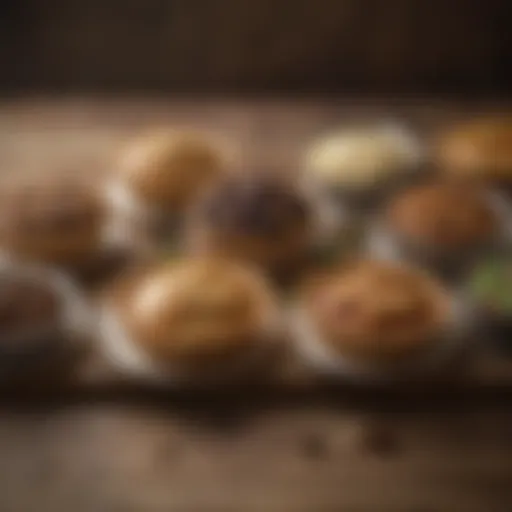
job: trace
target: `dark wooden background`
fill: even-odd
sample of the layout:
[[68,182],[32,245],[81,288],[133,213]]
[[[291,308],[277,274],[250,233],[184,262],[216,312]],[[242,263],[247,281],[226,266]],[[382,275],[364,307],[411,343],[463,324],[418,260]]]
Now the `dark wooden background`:
[[0,61],[2,72],[0,90],[7,92],[46,91],[79,93],[84,92],[252,92],[256,93],[293,92],[338,93],[342,92],[375,93],[463,93],[504,94],[512,86],[506,72],[511,60],[506,0],[108,0],[3,0],[0,6]]

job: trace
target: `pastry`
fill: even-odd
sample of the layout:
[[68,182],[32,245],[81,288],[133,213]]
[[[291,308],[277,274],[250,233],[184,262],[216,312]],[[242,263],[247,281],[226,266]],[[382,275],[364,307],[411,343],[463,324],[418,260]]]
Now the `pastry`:
[[355,260],[334,267],[315,276],[305,284],[297,300],[292,319],[296,341],[297,353],[306,364],[319,374],[337,378],[370,381],[379,381],[418,374],[435,369],[440,364],[446,362],[460,344],[466,328],[467,313],[464,305],[437,281],[417,268],[370,260]]
[[220,183],[199,203],[190,216],[186,234],[187,245],[193,253],[221,255],[253,263],[274,275],[298,269],[308,256],[309,251],[318,239],[317,235],[323,230],[313,202],[301,190],[288,180],[283,180],[276,177],[262,174],[249,173],[242,176],[235,176]]
[[103,303],[101,324],[103,353],[115,368],[128,375],[154,381],[175,384],[202,385],[242,377],[263,363],[276,345],[280,327],[279,311],[273,292],[256,271],[238,263],[218,258],[201,257],[176,260],[146,269],[132,276],[128,276],[106,295]]
[[41,263],[75,270],[90,266],[104,257],[107,246],[104,234],[105,220],[105,209],[99,193],[94,187],[85,184],[80,180],[65,177],[45,179],[31,177],[30,179],[18,180],[4,184],[0,189],[0,250],[3,258]]
[[117,235],[119,240],[130,245],[137,242],[136,237],[138,233],[146,234],[147,239],[157,244],[171,235],[181,217],[202,192],[228,171],[231,157],[231,150],[217,139],[205,133],[172,129],[162,129],[147,133],[133,140],[124,148],[115,164],[105,186],[105,195],[111,211],[111,232]]
[[470,121],[450,127],[439,136],[435,146],[434,155],[440,171],[448,176],[468,180],[475,180],[504,185],[509,188],[512,181],[512,117],[505,115],[500,116],[482,116]]
[[310,185],[324,189],[344,203],[349,203],[353,208],[374,207],[376,202],[405,180],[415,175],[423,158],[422,149],[416,138],[403,128],[392,124],[381,124],[383,125],[352,127],[328,134],[314,142],[306,152],[304,178]]
[[453,276],[463,273],[477,260],[484,255],[502,248],[509,244],[510,240],[509,218],[510,214],[508,205],[499,194],[469,184],[465,185],[452,182],[435,182],[412,187],[395,195],[385,206],[382,213],[370,228],[368,239],[368,247],[371,254],[377,257],[399,260],[409,260],[428,267],[446,277]]

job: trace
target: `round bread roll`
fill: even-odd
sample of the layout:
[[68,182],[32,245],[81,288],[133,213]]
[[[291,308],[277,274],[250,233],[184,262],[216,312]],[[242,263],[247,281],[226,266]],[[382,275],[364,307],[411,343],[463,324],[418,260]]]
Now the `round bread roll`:
[[329,134],[313,143],[307,152],[305,160],[306,180],[328,189],[346,199],[356,199],[362,201],[387,191],[390,186],[402,181],[405,174],[417,168],[422,159],[422,151],[418,141],[404,129],[392,124],[370,127],[349,128]]
[[187,232],[187,242],[192,251],[202,254],[221,255],[252,262],[271,272],[278,272],[285,268],[295,267],[304,259],[313,240],[316,222],[312,204],[301,191],[288,181],[265,175],[246,175],[234,177],[221,183],[197,205],[190,217]]
[[198,383],[230,377],[238,373],[244,373],[264,356],[274,344],[278,331],[278,310],[273,292],[257,273],[240,264],[217,258],[191,258],[161,265],[124,280],[106,298],[103,310],[102,329],[102,345],[106,355],[115,367],[130,374],[161,381]]
[[436,366],[460,341],[463,322],[466,318],[462,305],[456,300],[436,281],[418,269],[370,260],[359,260],[336,267],[318,276],[306,285],[300,295],[294,321],[297,338],[297,348],[304,361],[323,373],[344,377],[369,378],[396,377]]
[[497,117],[483,117],[477,118],[470,122],[460,124],[452,127],[440,136],[435,149],[435,156],[441,171],[455,177],[466,178],[486,179],[495,182],[502,182],[509,185],[512,179],[512,116],[501,116]]
[[376,256],[385,258],[410,260],[430,267],[434,270],[445,270],[455,266],[460,270],[483,254],[506,246],[510,241],[510,209],[504,200],[497,194],[477,187],[449,182],[451,183],[428,183],[405,190],[391,199],[385,208],[382,216],[370,232],[370,251]]
[[115,209],[121,214],[137,217],[150,216],[160,214],[169,216],[182,213],[196,198],[199,193],[227,171],[231,152],[224,143],[207,134],[193,131],[182,131],[175,129],[161,129],[143,135],[131,142],[122,153],[114,169],[114,174],[107,190],[107,195]]
[[91,327],[91,312],[85,300],[74,284],[61,274],[47,268],[9,263],[4,261],[0,263],[0,379],[3,385],[19,378],[31,378],[41,370],[63,366],[65,373],[78,354],[83,352],[85,338]]
[[38,179],[33,177],[28,180],[5,183],[0,190],[0,249],[4,256],[37,262],[74,267],[83,265],[98,257],[104,249],[104,232],[105,212],[103,204],[97,191],[72,178]]

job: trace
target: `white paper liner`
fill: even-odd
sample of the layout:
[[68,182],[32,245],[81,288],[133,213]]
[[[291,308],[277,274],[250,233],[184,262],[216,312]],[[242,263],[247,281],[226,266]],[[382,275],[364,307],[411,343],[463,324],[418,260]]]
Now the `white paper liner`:
[[103,231],[103,241],[106,246],[114,248],[129,248],[133,246],[136,241],[134,229],[134,225],[146,225],[155,221],[158,216],[156,210],[146,205],[124,184],[118,180],[112,180],[105,185],[104,192],[104,198],[109,210],[109,217]]
[[347,209],[336,203],[326,194],[321,191],[318,187],[311,186],[308,188],[304,186],[298,192],[302,194],[311,206],[312,210],[312,219],[311,226],[312,238],[311,243],[314,248],[318,247],[321,248],[337,242],[349,228],[353,220]]
[[327,140],[333,137],[339,137],[341,142],[345,133],[350,135],[355,132],[367,133],[369,138],[373,134],[377,135],[384,134],[390,137],[390,143],[397,145],[404,161],[398,165],[397,169],[393,169],[381,176],[375,176],[376,180],[348,182],[341,179],[337,182],[333,180],[328,180],[318,175],[311,161],[313,157],[313,151],[319,151],[309,147],[302,173],[302,180],[307,188],[314,187],[327,190],[335,197],[351,202],[364,203],[364,197],[389,189],[391,185],[408,175],[416,174],[425,158],[427,149],[421,143],[419,138],[403,124],[395,120],[388,120],[372,124],[367,124],[344,127],[336,132],[329,132],[318,138],[316,144],[320,144],[323,139]]
[[102,234],[103,245],[110,249],[127,250],[136,253],[149,249],[154,249],[175,241],[178,235],[180,224],[183,220],[184,214],[167,212],[153,206],[147,205],[123,184],[119,181],[112,181],[105,188],[105,200],[109,209],[109,215]]
[[340,380],[345,380],[356,383],[382,383],[391,382],[396,380],[428,374],[438,369],[448,362],[466,346],[474,341],[471,336],[474,320],[472,308],[466,301],[457,297],[453,299],[451,321],[432,343],[428,351],[424,351],[396,364],[389,364],[384,367],[374,363],[365,363],[341,355],[321,339],[304,308],[296,306],[291,312],[291,325],[294,337],[294,343],[295,351],[300,360],[316,374]]

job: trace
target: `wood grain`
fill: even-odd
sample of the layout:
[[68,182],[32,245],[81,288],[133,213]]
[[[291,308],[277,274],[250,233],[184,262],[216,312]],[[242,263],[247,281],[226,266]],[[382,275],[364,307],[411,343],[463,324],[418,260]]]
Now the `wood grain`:
[[[412,398],[369,396],[363,399],[350,393],[308,397],[292,396],[263,400],[256,395],[236,402],[216,402],[191,396],[178,398],[165,393],[132,395],[125,401],[119,393],[102,397],[100,392],[36,402],[0,401],[0,511],[5,512],[217,511],[364,512],[507,512],[512,509],[512,418],[508,394],[491,392],[484,395],[470,393]],[[92,176],[103,169],[118,143],[142,127],[167,122],[199,125],[225,131],[241,143],[248,161],[294,167],[305,142],[313,135],[342,121],[390,114],[406,119],[428,136],[441,123],[484,110],[503,109],[504,105],[396,101],[363,103],[348,99],[334,103],[241,102],[125,101],[101,102],[86,99],[55,102],[32,100],[0,104],[0,173],[47,172],[62,168]],[[509,366],[502,368],[503,375],[510,375]]]

